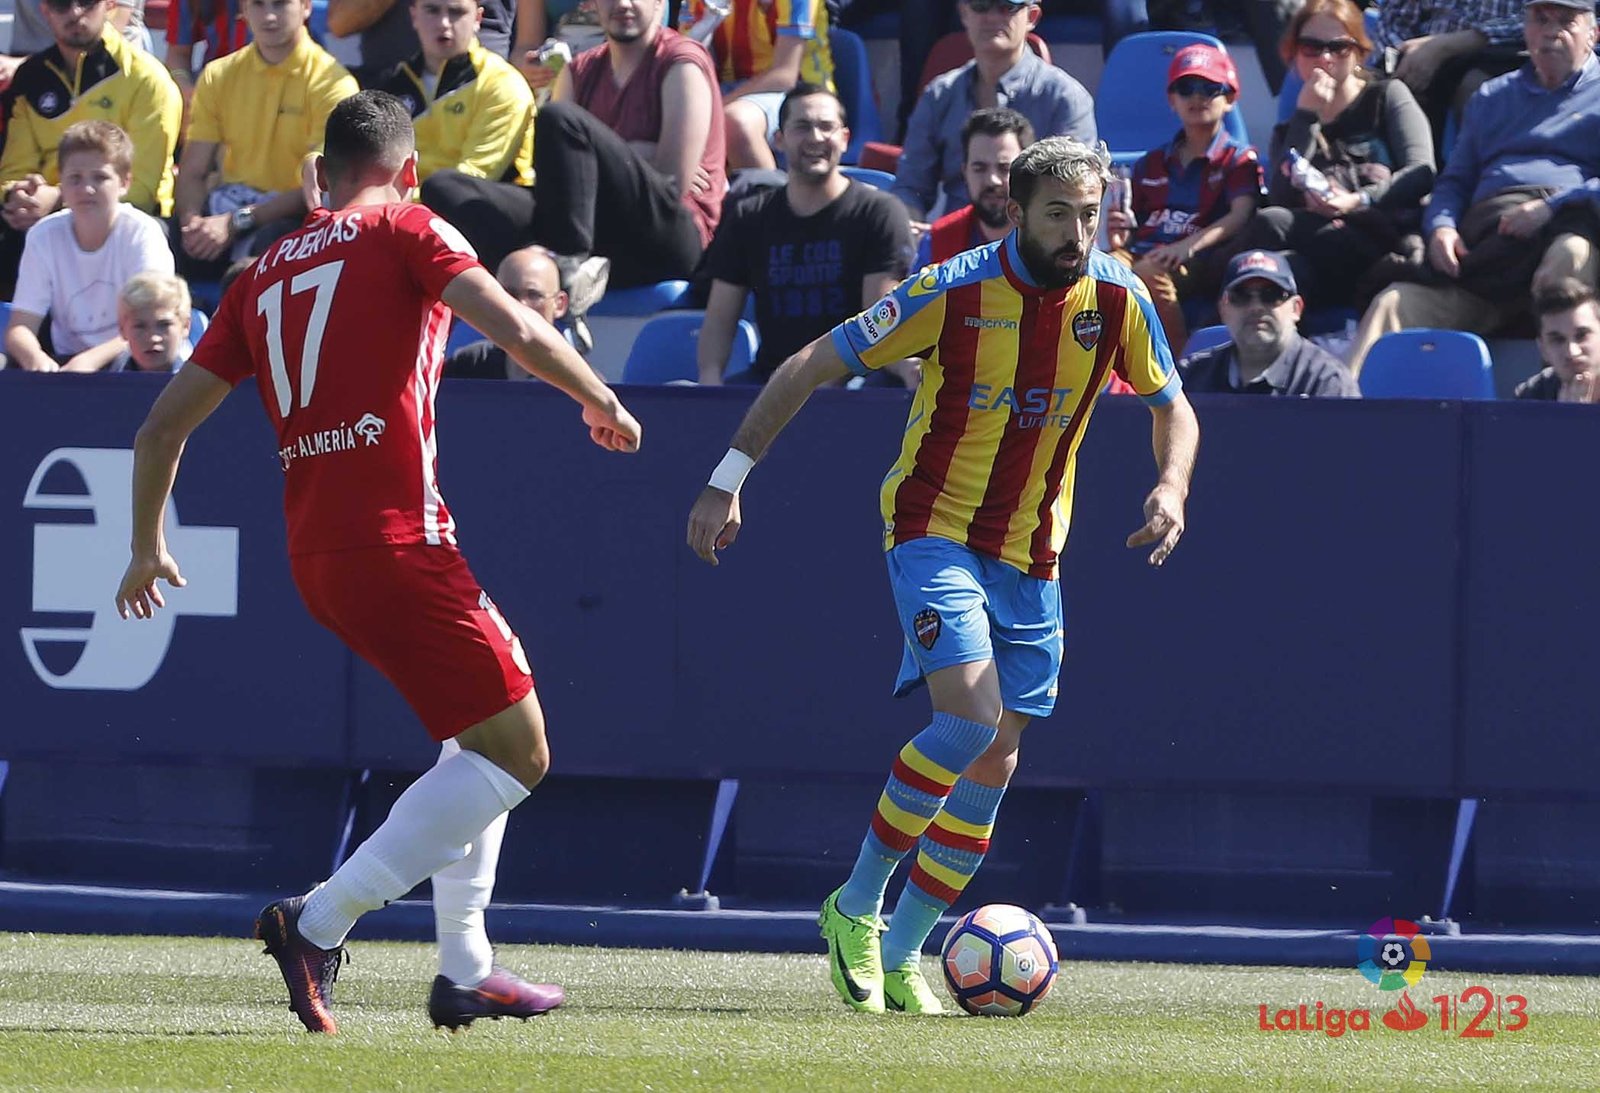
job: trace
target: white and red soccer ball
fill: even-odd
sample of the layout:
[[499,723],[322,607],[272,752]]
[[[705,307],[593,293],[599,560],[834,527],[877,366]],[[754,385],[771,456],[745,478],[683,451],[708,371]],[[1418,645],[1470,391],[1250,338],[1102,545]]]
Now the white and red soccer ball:
[[957,1004],[970,1014],[982,1016],[1020,1016],[1027,1013],[1050,992],[1058,972],[1058,955],[1051,935],[1039,919],[1021,907],[993,903],[976,909],[958,920],[944,940],[942,966],[947,987]]

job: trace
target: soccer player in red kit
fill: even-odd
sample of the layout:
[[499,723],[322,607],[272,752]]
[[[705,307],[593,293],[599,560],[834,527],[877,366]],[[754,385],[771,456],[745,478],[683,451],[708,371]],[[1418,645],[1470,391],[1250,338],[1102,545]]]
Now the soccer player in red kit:
[[457,1029],[479,1017],[537,1016],[565,1000],[560,986],[531,984],[495,965],[483,925],[507,813],[542,779],[549,761],[542,713],[522,646],[457,551],[453,521],[437,487],[434,402],[452,309],[505,349],[518,363],[579,401],[593,442],[611,451],[636,451],[641,426],[553,327],[504,292],[456,230],[404,196],[416,185],[417,159],[409,113],[393,96],[367,90],[339,104],[329,117],[316,180],[332,201],[259,258],[228,290],[206,339],[158,398],[135,441],[132,559],[116,596],[121,615],[146,618],[165,603],[156,581],[185,584],[163,538],[162,517],[186,439],[238,383],[253,376],[279,439],[292,574],[310,613],[392,680],[442,747],[439,762],[401,794],[383,823],[328,880],[307,894],[267,904],[255,926],[288,984],[291,1007],[309,1031],[336,1033],[330,993],[353,922],[432,877],[441,964],[428,1001],[433,1023]]

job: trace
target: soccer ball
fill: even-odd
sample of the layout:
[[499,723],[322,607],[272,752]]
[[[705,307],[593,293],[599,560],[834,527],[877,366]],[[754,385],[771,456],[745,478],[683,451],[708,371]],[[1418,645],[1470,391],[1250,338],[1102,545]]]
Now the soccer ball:
[[1029,911],[1013,905],[990,904],[968,913],[952,927],[942,946],[945,983],[957,1004],[970,1014],[982,1016],[1020,1016],[1029,1012],[1052,988],[1058,969],[1057,951],[1048,929]]

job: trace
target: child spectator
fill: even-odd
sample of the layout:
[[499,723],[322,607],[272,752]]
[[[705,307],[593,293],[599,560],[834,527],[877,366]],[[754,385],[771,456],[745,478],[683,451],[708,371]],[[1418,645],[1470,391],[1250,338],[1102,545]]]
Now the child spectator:
[[1131,266],[1150,289],[1169,344],[1180,347],[1187,341],[1187,326],[1179,300],[1187,296],[1213,297],[1220,272],[1213,255],[1201,261],[1197,257],[1239,234],[1253,215],[1261,196],[1263,175],[1255,148],[1239,143],[1225,131],[1224,120],[1238,98],[1239,80],[1233,61],[1216,47],[1200,44],[1181,48],[1171,63],[1167,77],[1169,103],[1184,125],[1170,145],[1151,150],[1136,163],[1131,180],[1131,209],[1108,209],[1106,223],[1112,253]]
[[[7,354],[16,366],[32,371],[99,371],[107,367],[123,347],[118,330],[118,291],[136,274],[149,270],[171,274],[175,265],[161,222],[122,200],[131,187],[134,151],[129,134],[108,121],[76,122],[62,134],[59,149],[63,210],[41,218],[27,234],[5,344]],[[45,317],[49,316],[51,353],[40,342],[39,333]]]
[[118,330],[125,347],[107,369],[113,371],[173,373],[186,361],[192,349],[190,342],[191,304],[187,284],[180,278],[170,274],[147,271],[136,275],[124,286],[118,298]]

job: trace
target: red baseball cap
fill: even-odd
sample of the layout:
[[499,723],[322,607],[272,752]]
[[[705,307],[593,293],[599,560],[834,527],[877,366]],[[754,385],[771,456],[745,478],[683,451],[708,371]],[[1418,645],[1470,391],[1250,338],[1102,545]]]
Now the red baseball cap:
[[1168,87],[1184,76],[1196,75],[1227,87],[1230,94],[1237,95],[1239,91],[1239,80],[1236,68],[1229,56],[1219,48],[1201,43],[1186,46],[1177,51],[1169,68],[1167,79]]

